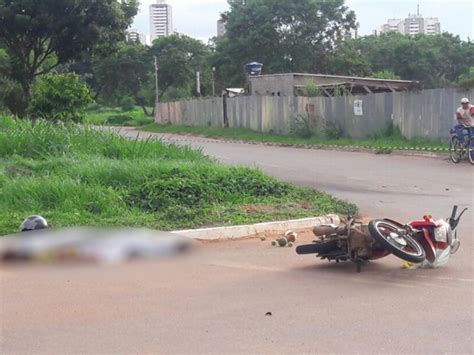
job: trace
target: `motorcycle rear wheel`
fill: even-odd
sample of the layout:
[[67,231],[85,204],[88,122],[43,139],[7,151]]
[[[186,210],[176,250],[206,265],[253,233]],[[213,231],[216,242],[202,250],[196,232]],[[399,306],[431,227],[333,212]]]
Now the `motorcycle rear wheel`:
[[414,263],[421,263],[425,260],[426,256],[425,252],[421,245],[397,225],[391,222],[384,220],[374,220],[369,223],[369,231],[372,237],[388,251],[401,259]]
[[300,255],[313,254],[325,254],[337,249],[338,249],[337,241],[335,240],[329,240],[327,241],[323,241],[310,244],[297,246],[296,251],[296,253]]

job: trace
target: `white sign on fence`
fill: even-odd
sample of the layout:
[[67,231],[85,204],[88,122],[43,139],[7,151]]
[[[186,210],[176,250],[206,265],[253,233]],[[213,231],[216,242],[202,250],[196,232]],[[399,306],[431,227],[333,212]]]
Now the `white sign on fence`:
[[363,100],[355,100],[354,103],[354,115],[359,116],[363,116]]

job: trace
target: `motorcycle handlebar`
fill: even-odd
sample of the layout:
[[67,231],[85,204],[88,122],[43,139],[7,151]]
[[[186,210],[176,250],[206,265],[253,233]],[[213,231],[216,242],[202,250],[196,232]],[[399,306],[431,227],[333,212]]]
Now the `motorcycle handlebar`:
[[458,208],[458,207],[456,204],[453,208],[452,214],[451,216],[451,220],[455,221],[453,220],[455,220]]

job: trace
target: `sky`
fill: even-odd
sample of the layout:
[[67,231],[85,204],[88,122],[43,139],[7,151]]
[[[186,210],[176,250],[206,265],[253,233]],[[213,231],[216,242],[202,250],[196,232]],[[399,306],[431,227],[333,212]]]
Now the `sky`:
[[[474,1],[468,0],[346,0],[346,5],[356,12],[357,18],[360,25],[359,34],[364,35],[372,34],[373,30],[377,29],[390,18],[404,18],[410,13],[416,13],[418,3],[420,7],[420,13],[426,17],[438,17],[441,23],[441,30],[458,35],[463,39],[474,38]],[[217,31],[217,22],[220,13],[226,11],[228,7],[226,0],[166,0],[173,8],[175,30],[180,33],[197,38],[207,43],[208,39],[214,37]],[[141,0],[141,9],[135,20],[134,27],[149,35],[148,6],[156,0]]]

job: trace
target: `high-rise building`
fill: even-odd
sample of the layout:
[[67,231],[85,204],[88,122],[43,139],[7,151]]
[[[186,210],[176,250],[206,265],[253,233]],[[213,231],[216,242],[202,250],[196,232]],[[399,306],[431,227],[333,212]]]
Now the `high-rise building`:
[[151,41],[155,40],[158,37],[170,35],[174,32],[173,24],[173,20],[172,7],[167,4],[165,0],[157,0],[156,4],[151,4],[149,8],[150,14],[150,25]]
[[386,24],[382,25],[379,32],[381,33],[396,32],[406,35],[429,34],[427,35],[437,34],[441,34],[441,26],[438,18],[429,17],[425,18],[420,14],[418,5],[418,9],[416,14],[409,14],[407,18],[403,19],[389,19]]
[[217,37],[221,37],[225,36],[226,32],[226,24],[224,20],[222,19],[221,19],[217,21]]
[[144,45],[147,44],[146,38],[145,34],[141,33],[136,29],[130,29],[126,31],[126,38],[127,42],[132,42],[144,44]]

